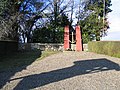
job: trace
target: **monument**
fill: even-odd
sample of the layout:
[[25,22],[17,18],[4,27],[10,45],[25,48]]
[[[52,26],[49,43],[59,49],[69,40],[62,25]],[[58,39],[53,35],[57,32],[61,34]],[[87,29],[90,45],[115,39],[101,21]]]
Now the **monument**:
[[[73,50],[73,46],[71,46],[71,47],[69,46],[74,44],[72,43],[75,41],[75,45],[76,43],[75,47],[75,51],[82,51],[82,45],[83,47],[82,42],[82,36],[80,26],[78,25],[75,26],[75,37],[76,35],[75,40],[74,39],[73,41],[73,36],[72,36],[72,40],[71,38],[72,41],[71,40],[70,42],[70,29],[68,24],[66,27],[65,25],[64,32],[64,50],[69,50]],[[72,35],[73,35],[73,33],[72,31]],[[71,43],[72,44],[69,43],[71,42]],[[70,48],[72,47],[72,49]]]

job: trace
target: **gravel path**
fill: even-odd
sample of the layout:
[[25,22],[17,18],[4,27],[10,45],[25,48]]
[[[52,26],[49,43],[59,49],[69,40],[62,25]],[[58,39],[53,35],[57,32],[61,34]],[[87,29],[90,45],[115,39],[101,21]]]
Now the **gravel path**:
[[37,61],[26,67],[27,68],[21,67],[20,68],[7,72],[9,71],[1,72],[0,75],[0,86],[2,87],[1,90],[120,90],[120,66],[120,59],[98,54],[87,52],[65,52],[61,53],[57,53],[59,54],[52,55],[40,61]]

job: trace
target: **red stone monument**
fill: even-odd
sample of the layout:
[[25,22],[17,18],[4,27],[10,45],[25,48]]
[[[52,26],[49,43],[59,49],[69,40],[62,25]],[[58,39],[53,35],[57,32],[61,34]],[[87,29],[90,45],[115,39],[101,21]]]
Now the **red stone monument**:
[[65,25],[64,32],[64,50],[68,50],[69,48],[69,25],[67,25],[66,27]]
[[81,36],[82,38],[81,33],[80,26],[78,25],[77,24],[75,30],[76,28],[76,51],[82,51],[82,39]]
[[[81,33],[80,26],[78,25],[77,24],[75,28],[76,32],[76,49],[74,50],[78,51],[82,51],[82,40],[81,36],[82,38]],[[66,50],[70,49],[70,46],[69,41],[70,43],[69,34],[69,26],[67,26],[69,25],[65,26],[64,31],[64,50]],[[73,41],[73,40],[72,39],[72,41]]]

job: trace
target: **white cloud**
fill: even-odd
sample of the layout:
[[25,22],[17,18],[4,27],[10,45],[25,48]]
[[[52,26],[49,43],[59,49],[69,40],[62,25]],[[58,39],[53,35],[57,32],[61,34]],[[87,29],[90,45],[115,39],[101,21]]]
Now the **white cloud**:
[[111,8],[113,11],[112,12],[108,14],[108,19],[110,23],[110,29],[108,31],[108,36],[102,38],[102,40],[120,40],[120,9],[119,8],[120,4],[120,0],[112,0],[112,4]]
[[120,31],[120,20],[115,19],[114,21],[113,19],[111,23],[110,21],[110,29],[107,31],[111,32],[115,32]]
[[102,38],[103,41],[107,40],[108,41],[120,41],[120,32],[119,31],[117,32],[108,32],[108,36]]

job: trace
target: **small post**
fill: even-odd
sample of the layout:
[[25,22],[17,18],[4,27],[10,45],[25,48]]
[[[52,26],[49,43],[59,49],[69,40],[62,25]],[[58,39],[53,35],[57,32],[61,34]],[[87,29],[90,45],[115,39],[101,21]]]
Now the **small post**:
[[64,32],[64,50],[68,50],[69,48],[69,25],[67,25],[66,27],[65,25]]

